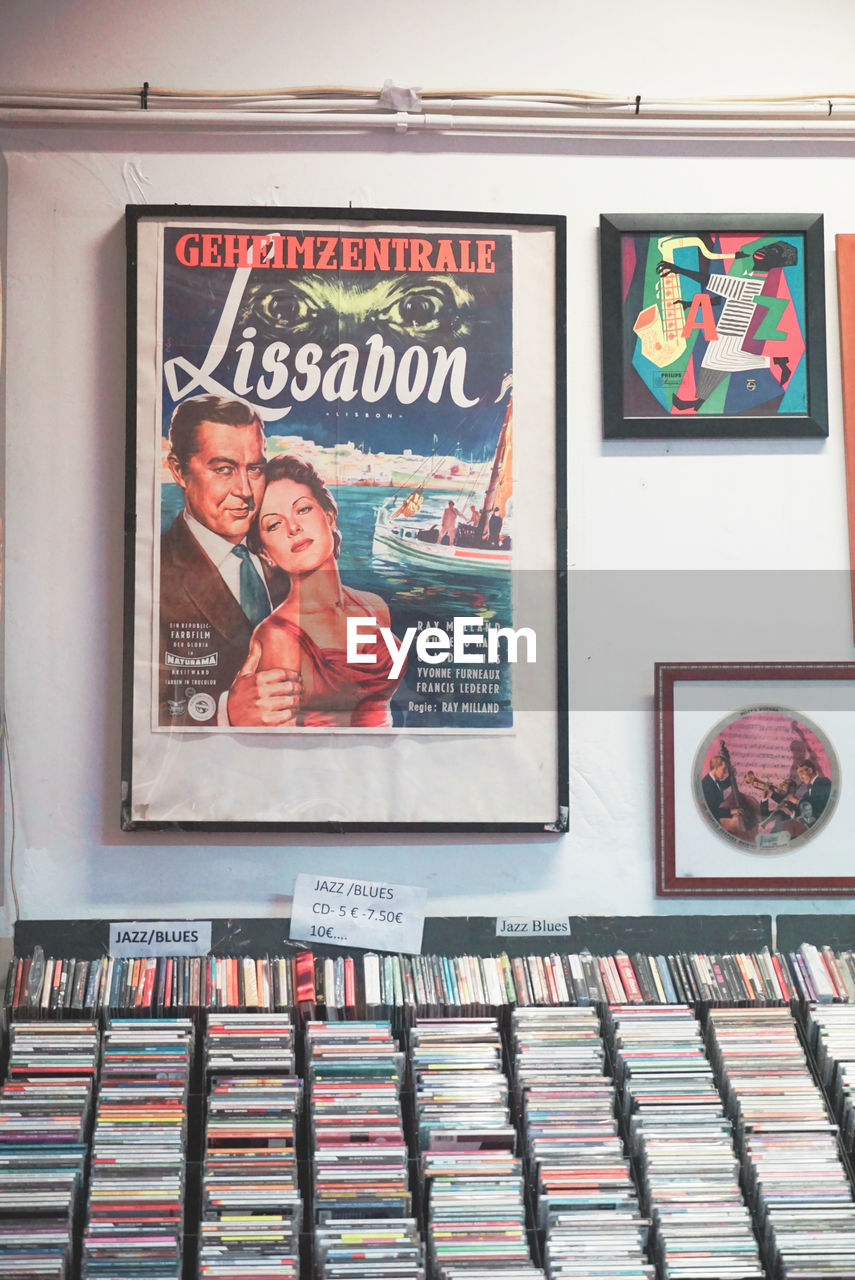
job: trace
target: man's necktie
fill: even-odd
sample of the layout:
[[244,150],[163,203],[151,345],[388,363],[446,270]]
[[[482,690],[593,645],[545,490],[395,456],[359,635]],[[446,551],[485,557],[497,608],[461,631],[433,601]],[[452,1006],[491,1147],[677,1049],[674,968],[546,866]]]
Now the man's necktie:
[[232,553],[240,559],[240,572],[239,583],[241,608],[254,628],[271,612],[268,595],[264,584],[251,559],[248,548],[243,543],[232,547]]

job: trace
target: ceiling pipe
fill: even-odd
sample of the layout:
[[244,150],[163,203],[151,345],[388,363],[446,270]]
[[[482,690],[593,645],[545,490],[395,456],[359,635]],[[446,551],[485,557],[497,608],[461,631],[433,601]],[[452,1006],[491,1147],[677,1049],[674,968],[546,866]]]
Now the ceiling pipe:
[[730,99],[654,99],[522,92],[443,94],[393,88],[388,82],[379,96],[374,92],[330,87],[257,94],[241,93],[212,94],[152,89],[107,91],[0,93],[0,127],[89,127],[115,129],[282,132],[289,130],[353,131],[391,130],[478,134],[653,139],[727,138],[855,141],[855,95]]

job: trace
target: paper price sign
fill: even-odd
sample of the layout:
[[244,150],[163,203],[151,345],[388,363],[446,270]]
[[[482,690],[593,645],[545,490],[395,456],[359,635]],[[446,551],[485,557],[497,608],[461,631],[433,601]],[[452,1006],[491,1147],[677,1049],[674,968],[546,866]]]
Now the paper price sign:
[[421,948],[427,892],[423,887],[301,874],[296,877],[289,937],[293,940],[417,954]]

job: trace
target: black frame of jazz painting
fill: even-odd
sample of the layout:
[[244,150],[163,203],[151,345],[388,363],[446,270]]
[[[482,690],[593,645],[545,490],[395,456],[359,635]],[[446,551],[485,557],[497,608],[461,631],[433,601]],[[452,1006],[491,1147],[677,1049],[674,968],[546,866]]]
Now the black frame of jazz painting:
[[609,439],[801,438],[828,434],[826,369],[823,219],[819,214],[662,214],[603,214],[600,220],[601,314],[604,438]]

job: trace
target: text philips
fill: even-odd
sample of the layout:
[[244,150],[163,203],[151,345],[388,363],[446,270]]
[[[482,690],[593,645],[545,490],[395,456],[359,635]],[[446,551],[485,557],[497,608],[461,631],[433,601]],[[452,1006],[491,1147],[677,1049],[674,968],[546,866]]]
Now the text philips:
[[418,628],[414,626],[407,628],[400,642],[390,628],[379,626],[373,618],[348,617],[346,621],[347,637],[347,663],[352,664],[377,664],[378,654],[362,652],[362,646],[377,643],[379,637],[385,645],[392,663],[388,678],[395,681],[401,676],[409,653],[414,643],[418,659],[425,663],[437,664],[450,660],[453,664],[499,663],[499,641],[504,640],[507,646],[507,660],[512,663],[518,662],[519,640],[525,640],[525,662],[536,662],[536,634],[532,628],[524,627],[517,630],[484,624],[480,617],[456,617],[452,623],[451,632],[439,627]]

